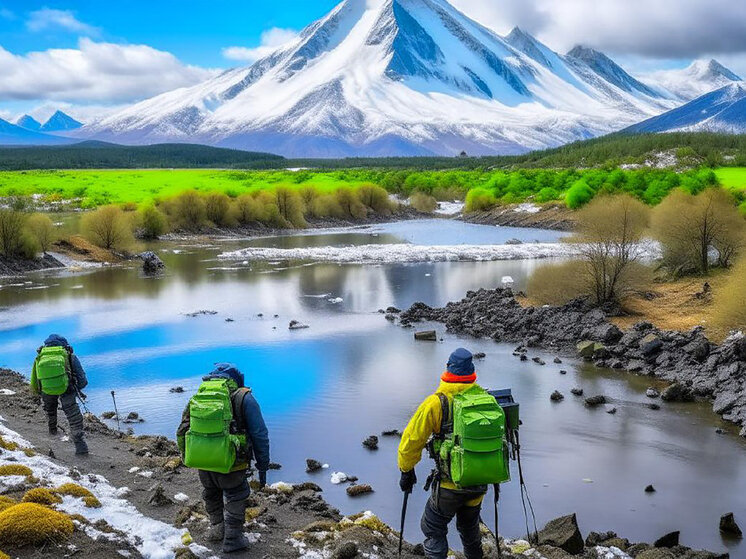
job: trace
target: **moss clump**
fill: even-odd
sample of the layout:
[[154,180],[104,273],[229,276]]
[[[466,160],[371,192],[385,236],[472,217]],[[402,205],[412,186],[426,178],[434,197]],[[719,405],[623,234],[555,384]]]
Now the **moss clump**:
[[93,497],[93,494],[87,489],[77,484],[73,483],[66,483],[53,490],[57,493],[61,495],[67,495],[75,497]]
[[21,503],[0,512],[0,543],[18,546],[42,544],[48,541],[60,541],[70,536],[75,528],[70,516],[36,503]]
[[95,496],[91,495],[89,495],[89,496],[82,497],[86,507],[91,508],[101,508],[102,504],[100,502]]
[[10,556],[1,551],[0,552],[0,559],[11,559]]
[[54,504],[58,504],[62,502],[60,496],[45,488],[33,488],[26,492],[22,498],[22,502],[30,502],[50,506]]
[[367,513],[360,513],[344,518],[339,524],[339,528],[343,530],[358,526],[366,528],[372,531],[387,535],[392,534],[393,532],[392,528],[387,525],[374,514],[366,512]]
[[0,495],[0,512],[18,503],[15,500],[11,498],[6,496]]
[[36,453],[33,449],[29,448],[24,448],[23,450],[24,454],[28,457],[32,457],[36,455]]
[[0,448],[10,451],[14,451],[17,450],[19,445],[17,443],[10,441],[6,441],[1,435],[0,437]]
[[257,506],[255,507],[247,507],[245,514],[245,520],[248,524],[252,522],[267,511],[267,508],[263,506]]
[[8,464],[0,466],[0,476],[32,476],[33,473],[31,469],[24,465],[18,464]]

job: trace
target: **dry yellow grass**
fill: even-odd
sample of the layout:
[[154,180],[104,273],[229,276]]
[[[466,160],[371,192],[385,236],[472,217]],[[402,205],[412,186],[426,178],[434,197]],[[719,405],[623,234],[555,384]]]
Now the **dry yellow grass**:
[[40,544],[49,541],[58,541],[64,539],[72,534],[74,527],[72,521],[69,516],[44,506],[34,503],[21,503],[0,512],[0,543],[19,546]]
[[22,502],[31,502],[44,505],[50,505],[62,503],[60,496],[45,488],[33,488],[26,492],[22,498]]
[[57,493],[61,495],[69,495],[75,497],[94,497],[94,495],[87,489],[77,484],[73,483],[66,483],[53,490]]

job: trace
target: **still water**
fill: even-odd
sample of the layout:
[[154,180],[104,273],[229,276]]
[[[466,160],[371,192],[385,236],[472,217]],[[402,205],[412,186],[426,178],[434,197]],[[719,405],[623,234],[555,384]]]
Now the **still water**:
[[[137,432],[172,435],[188,398],[216,361],[233,361],[243,370],[265,414],[272,438],[272,457],[283,469],[269,473],[270,482],[313,480],[323,487],[326,499],[347,514],[369,508],[396,526],[401,505],[396,464],[397,439],[381,438],[379,451],[367,451],[360,443],[366,436],[390,429],[402,429],[419,402],[435,389],[449,352],[460,345],[488,354],[478,365],[480,384],[490,388],[511,387],[521,406],[524,468],[539,524],[562,514],[577,512],[582,531],[613,529],[631,540],[651,541],[671,530],[681,530],[683,544],[746,555],[745,546],[721,540],[718,530],[719,515],[734,510],[737,519],[746,520],[746,444],[732,434],[718,435],[714,430],[720,423],[707,404],[666,405],[658,412],[645,407],[647,380],[602,370],[568,359],[556,366],[552,355],[536,351],[548,365],[521,362],[511,355],[512,346],[450,336],[437,324],[442,343],[414,343],[411,331],[388,323],[377,310],[393,305],[403,309],[418,300],[437,306],[462,297],[468,289],[498,287],[503,276],[510,275],[520,290],[537,261],[463,262],[363,265],[298,262],[227,262],[216,259],[219,253],[248,246],[286,248],[397,243],[432,244],[498,244],[514,237],[526,242],[559,240],[556,232],[469,225],[451,221],[435,220],[342,231],[208,243],[163,243],[155,247],[168,267],[162,278],[144,278],[135,265],[78,272],[46,273],[0,280],[0,365],[28,373],[38,345],[52,331],[69,337],[90,376],[88,406],[97,414],[112,408],[109,391],[115,390],[120,412],[137,411],[147,421],[134,427]],[[501,503],[501,532],[519,537],[525,530],[517,482],[504,486]],[[346,472],[373,486],[375,493],[352,500],[328,479],[333,471]],[[588,409],[569,390],[579,385],[587,395],[604,394],[612,398],[618,414]],[[419,517],[427,495],[419,489],[410,500],[407,537],[417,542]],[[305,474],[306,457],[330,464],[322,473]],[[425,459],[416,470],[422,485],[431,466]],[[562,403],[551,403],[548,396],[557,388],[567,396]],[[309,324],[308,330],[288,331],[290,319]],[[213,315],[186,316],[202,309],[218,312]],[[652,482],[658,491],[648,495],[642,490]],[[491,506],[484,509],[485,522],[492,523]],[[169,393],[173,386],[184,386],[185,394]]]

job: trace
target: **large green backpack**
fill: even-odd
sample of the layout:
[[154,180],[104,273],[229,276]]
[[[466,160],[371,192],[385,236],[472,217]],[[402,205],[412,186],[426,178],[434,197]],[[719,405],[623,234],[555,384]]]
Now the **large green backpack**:
[[433,451],[442,479],[449,479],[459,488],[502,483],[510,480],[508,445],[506,435],[506,416],[494,397],[476,384],[466,390],[454,395],[452,405],[443,393],[437,394],[441,401],[443,416],[440,433],[433,441]]
[[249,452],[243,416],[243,398],[251,390],[247,388],[239,390],[232,380],[220,378],[205,379],[190,401],[184,417],[188,414],[188,427],[184,439],[184,464],[188,467],[225,474],[248,466]]
[[66,348],[58,346],[41,347],[35,362],[36,370],[36,375],[41,392],[48,395],[63,395],[68,389],[70,381],[70,357]]

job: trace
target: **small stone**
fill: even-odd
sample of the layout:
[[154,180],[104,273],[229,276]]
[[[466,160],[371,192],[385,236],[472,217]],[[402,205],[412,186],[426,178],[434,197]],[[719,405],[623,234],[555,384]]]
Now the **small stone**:
[[609,405],[607,405],[606,408],[606,413],[608,414],[612,414],[612,415],[617,413],[617,408],[613,406]]
[[735,521],[734,514],[731,512],[723,515],[720,520],[719,528],[721,533],[728,536],[738,538],[742,538],[742,531],[739,526]]
[[153,493],[148,501],[150,505],[158,507],[165,506],[173,504],[173,500],[172,500],[167,496],[163,487],[159,484],[158,484],[152,488]]
[[52,448],[49,448],[48,452],[48,456],[53,459],[57,458]]
[[306,467],[306,472],[309,473],[315,472],[321,470],[323,466],[320,462],[314,459],[306,459],[307,469]]
[[376,435],[372,435],[368,437],[362,442],[362,445],[370,450],[378,450],[378,443],[379,441],[377,436]]
[[556,364],[561,364],[562,362],[562,361],[559,357],[555,357],[553,361]]
[[571,393],[576,396],[581,396],[584,394],[584,390],[581,388],[576,388],[578,387],[571,389]]
[[486,358],[486,354],[483,352],[478,352],[473,354],[473,359],[480,359],[478,360],[484,359]]
[[534,357],[533,359],[532,357],[532,361],[542,366],[546,364],[542,359],[538,357]]
[[367,484],[363,484],[361,485],[353,485],[347,488],[346,493],[351,497],[355,497],[374,492],[371,486]]
[[596,396],[589,397],[585,399],[585,404],[590,407],[595,407],[607,403],[607,398],[603,395],[598,395]]
[[652,410],[656,411],[661,409],[659,404],[655,403],[650,403],[649,405],[648,403],[648,408]]
[[552,520],[538,533],[539,544],[558,547],[571,554],[581,554],[584,548],[584,541],[577,524],[576,514],[572,514]]
[[527,361],[528,359],[528,357],[523,353],[521,354],[520,355],[520,361]]
[[234,319],[230,318],[226,318],[225,321],[226,323],[230,323],[234,322]]
[[646,396],[650,398],[657,398],[660,396],[660,392],[657,389],[653,387],[649,387],[646,391]]
[[178,387],[174,387],[169,390],[170,393],[184,393],[184,388],[180,386],[176,386]]
[[554,402],[558,402],[564,400],[564,395],[560,392],[556,390],[550,395],[550,400]]
[[387,437],[401,437],[402,433],[397,429],[393,429],[391,430],[387,430],[382,432],[382,436]]
[[429,330],[425,331],[419,331],[414,333],[414,339],[418,341],[437,341],[437,334],[435,330]]
[[661,395],[661,399],[667,402],[693,402],[695,398],[693,393],[690,388],[679,383],[675,382],[662,391]]
[[113,419],[115,416],[116,415],[114,411],[106,411],[102,413],[101,416],[104,419]]
[[296,320],[291,320],[288,326],[289,330],[294,330],[305,329],[309,328],[309,326],[300,322]]
[[282,465],[278,463],[274,462],[270,462],[268,466],[268,469],[271,470],[280,470],[282,467]]
[[334,551],[332,555],[332,559],[352,559],[358,556],[359,552],[356,542],[348,541],[343,543]]
[[656,490],[652,484],[646,486],[644,491],[647,493],[651,493],[656,492]]
[[568,374],[567,373],[567,371],[563,369],[559,371],[559,374],[564,375]]

